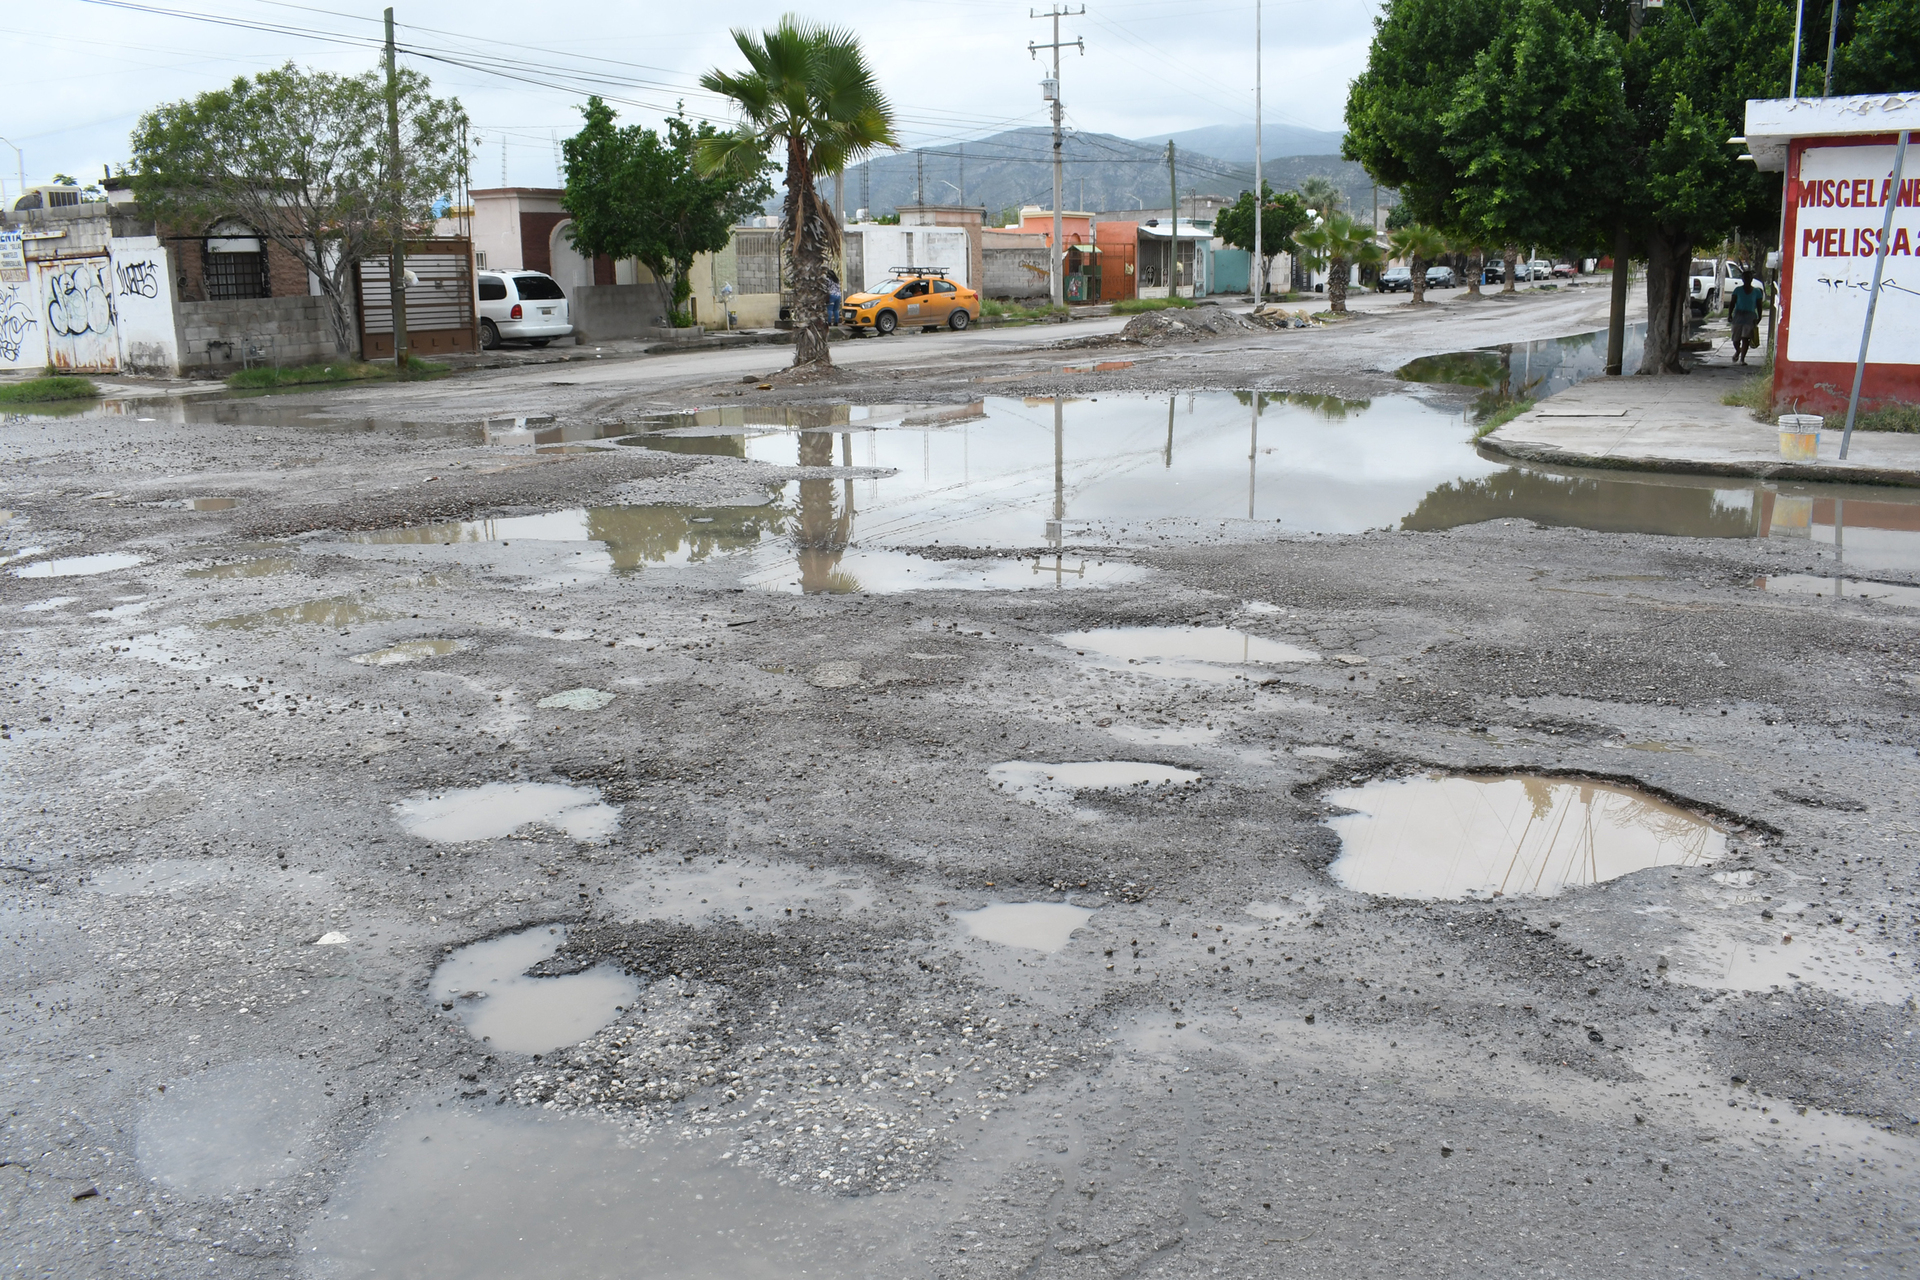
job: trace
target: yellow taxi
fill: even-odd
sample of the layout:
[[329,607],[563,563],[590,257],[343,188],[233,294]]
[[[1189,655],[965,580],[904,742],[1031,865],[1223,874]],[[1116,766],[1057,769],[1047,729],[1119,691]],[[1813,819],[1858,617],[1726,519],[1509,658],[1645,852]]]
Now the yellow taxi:
[[947,278],[947,268],[915,267],[893,269],[894,280],[876,290],[853,294],[842,301],[841,322],[855,332],[870,329],[884,337],[903,325],[931,330],[944,326],[956,331],[965,329],[979,316],[979,294]]

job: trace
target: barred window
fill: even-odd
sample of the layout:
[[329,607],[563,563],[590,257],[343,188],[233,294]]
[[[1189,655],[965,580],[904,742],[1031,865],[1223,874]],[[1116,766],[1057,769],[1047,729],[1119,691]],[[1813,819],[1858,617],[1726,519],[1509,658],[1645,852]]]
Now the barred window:
[[248,228],[240,224],[226,223],[214,227],[204,243],[203,262],[203,278],[207,300],[243,300],[271,297],[264,242]]

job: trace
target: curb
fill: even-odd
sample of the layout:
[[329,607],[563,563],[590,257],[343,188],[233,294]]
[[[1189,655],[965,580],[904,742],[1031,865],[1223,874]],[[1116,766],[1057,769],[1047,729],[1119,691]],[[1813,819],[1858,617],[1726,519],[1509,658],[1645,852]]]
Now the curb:
[[1878,485],[1920,489],[1920,471],[1850,465],[1760,460],[1708,460],[1584,454],[1547,445],[1501,440],[1497,431],[1475,442],[1481,452],[1515,460],[1561,466],[1667,474],[1710,475],[1757,479]]

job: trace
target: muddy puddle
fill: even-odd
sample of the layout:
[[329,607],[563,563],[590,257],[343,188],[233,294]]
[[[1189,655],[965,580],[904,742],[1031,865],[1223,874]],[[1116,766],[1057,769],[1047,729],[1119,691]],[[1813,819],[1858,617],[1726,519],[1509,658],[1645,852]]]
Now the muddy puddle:
[[99,575],[140,566],[146,562],[146,558],[134,553],[96,553],[95,554],[35,561],[11,568],[9,572],[20,578],[57,578]]
[[427,638],[401,642],[385,648],[351,656],[349,660],[357,664],[377,667],[412,664],[451,654],[465,647],[465,642],[456,639],[438,638]]
[[1338,883],[1357,892],[1412,899],[1450,899],[1555,895],[1567,888],[1596,884],[1654,866],[1690,866],[1713,862],[1727,850],[1725,833],[1700,817],[1654,797],[1609,784],[1532,776],[1468,777],[1433,774],[1375,782],[1325,793],[1328,803],[1351,811],[1326,820],[1340,838],[1341,853],[1327,870]]
[[470,1035],[497,1050],[523,1054],[542,1054],[583,1041],[631,1006],[641,987],[634,979],[615,966],[603,965],[575,973],[549,977],[530,977],[525,971],[552,957],[566,940],[565,926],[540,926],[468,945],[455,951],[435,969],[428,992],[436,1007],[455,1016]]
[[321,1159],[319,1144],[333,1106],[331,1081],[317,1062],[251,1061],[222,1066],[158,1083],[150,1090],[138,1125],[136,1155],[142,1173],[174,1191],[192,1197],[210,1198],[267,1187],[312,1169]]
[[1920,608],[1920,587],[1881,583],[1841,577],[1824,577],[1807,574],[1789,574],[1760,577],[1755,583],[1756,588],[1775,594],[1822,598],[1833,600],[1850,599],[1913,609]]
[[1026,902],[1022,903],[998,903],[954,914],[971,937],[1003,946],[1052,953],[1061,952],[1068,944],[1072,934],[1094,914],[1093,910],[1068,903]]
[[291,571],[296,562],[292,556],[268,556],[205,566],[184,571],[182,576],[191,579],[210,579],[219,580],[268,576]]
[[374,605],[370,600],[357,596],[343,595],[211,620],[200,624],[208,629],[249,630],[296,626],[319,626],[337,628],[390,619],[398,616]]
[[1053,810],[1072,810],[1076,794],[1083,791],[1147,791],[1194,785],[1202,779],[1198,772],[1161,764],[1135,761],[1087,761],[1050,763],[1010,760],[993,766],[987,771],[990,782],[997,789],[1022,802]]
[[[1483,389],[1475,405],[1476,419],[1516,400],[1547,397],[1587,379],[1605,374],[1607,332],[1597,331],[1566,336],[1420,357],[1395,370],[1395,376],[1404,381],[1432,384],[1439,383]],[[1637,368],[1644,347],[1645,323],[1627,325],[1624,346],[1624,368]]]
[[395,807],[405,831],[419,838],[444,844],[504,837],[535,824],[559,830],[577,840],[600,840],[615,833],[620,823],[619,809],[603,801],[597,788],[551,783],[501,782],[418,797],[399,802]]
[[1124,627],[1065,633],[1052,638],[1079,656],[1093,659],[1092,665],[1156,677],[1221,682],[1249,678],[1248,668],[1319,663],[1320,655],[1310,650],[1225,627]]
[[511,1108],[474,1109],[450,1102],[441,1108],[423,1106],[378,1128],[351,1164],[342,1186],[302,1237],[298,1252],[326,1276],[466,1280],[481,1276],[672,1277],[676,1280],[830,1280],[915,1274],[906,1196],[830,1197],[776,1184],[733,1150],[710,1143],[634,1140],[612,1126],[585,1119],[530,1115]]
[[181,505],[189,510],[200,512],[216,512],[232,510],[241,505],[241,499],[226,497],[195,497],[181,500]]

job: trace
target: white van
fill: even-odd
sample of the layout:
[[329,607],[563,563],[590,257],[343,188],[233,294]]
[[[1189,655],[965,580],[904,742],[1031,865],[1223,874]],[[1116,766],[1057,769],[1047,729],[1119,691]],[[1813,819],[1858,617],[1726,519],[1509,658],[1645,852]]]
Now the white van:
[[498,348],[504,341],[526,342],[535,347],[544,347],[553,339],[573,334],[568,301],[558,282],[544,273],[525,271],[482,271],[476,274],[482,348],[490,350]]

